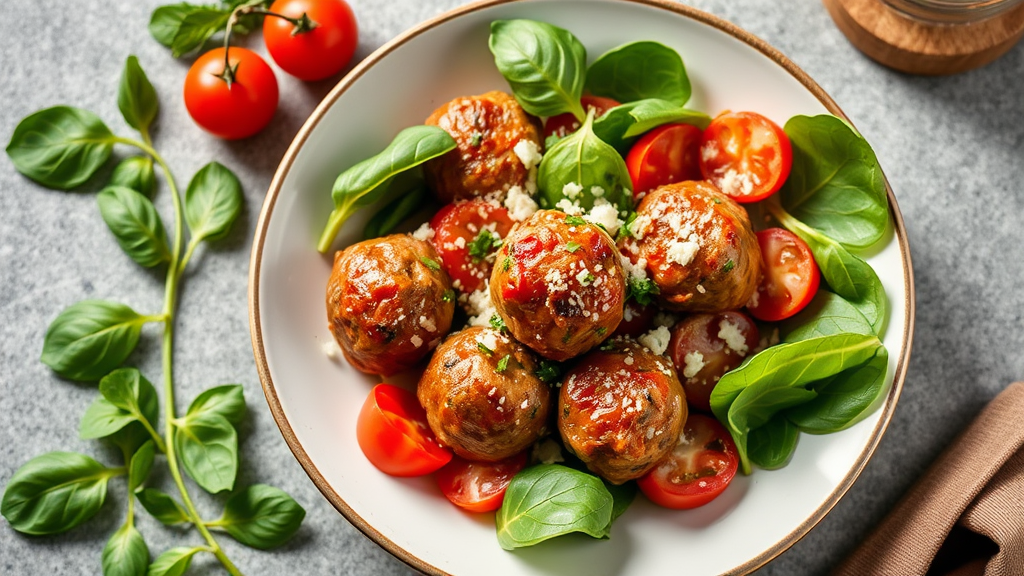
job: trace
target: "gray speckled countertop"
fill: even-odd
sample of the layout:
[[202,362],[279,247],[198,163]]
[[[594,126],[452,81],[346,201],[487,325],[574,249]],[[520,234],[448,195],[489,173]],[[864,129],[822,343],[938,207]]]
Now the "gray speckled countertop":
[[[911,241],[917,296],[916,338],[907,381],[889,430],[861,477],[833,511],[800,542],[760,571],[767,575],[823,574],[836,565],[870,530],[953,436],[1000,390],[1024,372],[1024,43],[987,68],[948,78],[911,77],[880,67],[857,52],[835,28],[821,3],[813,1],[693,0],[694,5],[736,23],[780,49],[830,93],[874,147],[899,202]],[[272,553],[254,551],[222,537],[227,552],[247,574],[407,574],[407,568],[353,528],[316,490],[287,448],[265,404],[254,365],[248,330],[246,292],[250,244],[265,190],[291,138],[335,79],[306,85],[279,72],[282,104],[269,128],[253,139],[229,144],[204,135],[188,118],[179,95],[189,61],[175,59],[149,36],[146,25],[159,0],[6,0],[0,26],[0,135],[5,143],[19,120],[39,108],[65,103],[95,111],[112,126],[120,126],[115,91],[125,56],[136,53],[160,94],[162,109],[154,140],[182,181],[213,158],[238,173],[246,190],[243,214],[227,241],[198,255],[202,271],[188,277],[181,301],[176,370],[180,406],[202,389],[223,382],[242,382],[251,411],[240,436],[244,455],[239,481],[271,483],[293,494],[309,513],[300,533],[287,546]],[[102,297],[124,301],[143,311],[161,307],[163,276],[143,270],[124,257],[101,221],[92,194],[48,191],[20,176],[5,155],[0,165],[0,486],[29,458],[52,449],[77,450],[114,462],[113,451],[77,437],[77,423],[96,389],[60,380],[38,361],[44,330],[59,311],[77,300]],[[124,516],[125,491],[115,487],[99,517],[61,537],[29,538],[0,525],[0,574],[96,574],[103,544]],[[457,0],[350,0],[362,27],[358,59],[412,25],[461,3]],[[143,512],[138,520],[153,553],[193,539],[159,526]],[[160,373],[157,332],[148,328],[130,362],[152,376]],[[213,558],[200,558],[193,568],[195,574],[221,573]],[[212,513],[214,500],[201,496],[198,506]],[[166,211],[167,194],[160,194],[157,207]]]

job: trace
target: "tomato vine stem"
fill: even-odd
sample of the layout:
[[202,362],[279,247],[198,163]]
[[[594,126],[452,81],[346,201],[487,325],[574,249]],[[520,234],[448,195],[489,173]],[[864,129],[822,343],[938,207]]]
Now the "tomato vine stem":
[[299,18],[290,17],[267,9],[263,7],[265,0],[250,0],[250,2],[244,3],[235,8],[230,14],[225,28],[223,48],[225,64],[223,72],[218,76],[227,83],[229,89],[237,77],[238,63],[232,68],[230,64],[230,41],[233,29],[237,25],[239,17],[252,14],[256,14],[284,19],[293,25],[291,35],[295,36],[309,32],[318,27],[319,23],[311,19],[305,11]]

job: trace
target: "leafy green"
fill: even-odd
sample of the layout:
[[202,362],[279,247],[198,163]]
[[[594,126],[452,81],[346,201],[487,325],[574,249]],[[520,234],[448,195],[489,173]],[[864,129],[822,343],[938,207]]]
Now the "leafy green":
[[494,370],[497,374],[498,373],[504,372],[507,368],[511,355],[507,354],[500,359],[497,364]]
[[181,23],[194,6],[187,3],[179,3],[160,6],[153,12],[148,28],[152,36],[161,44],[169,48],[173,45],[174,40]]
[[[154,387],[135,368],[126,368],[113,371],[102,379],[99,386],[101,395],[90,405],[80,423],[79,434],[83,439],[108,437],[120,431],[134,422],[143,423],[152,431],[156,428],[158,416],[158,401]],[[138,446],[132,445],[122,446],[128,454],[134,453]],[[144,439],[151,437],[149,432],[143,429]],[[142,445],[143,440],[137,443]]]
[[129,156],[123,160],[116,166],[111,175],[110,185],[130,188],[148,197],[152,196],[156,184],[153,160],[146,156]]
[[502,245],[501,237],[487,229],[481,229],[478,234],[468,245],[468,251],[473,260],[477,262],[484,260],[490,253],[498,248]]
[[527,112],[536,116],[548,117],[571,111],[581,122],[586,114],[580,101],[585,83],[586,50],[576,37],[567,31],[546,23],[529,20],[501,20],[492,22],[489,46],[499,71],[508,82],[516,99]]
[[888,361],[888,351],[882,346],[873,358],[865,364],[848,369],[813,386],[817,394],[813,400],[785,411],[786,418],[802,431],[813,434],[823,434],[836,432],[850,427],[871,411],[887,390],[885,386]]
[[184,12],[170,45],[173,57],[177,58],[198,49],[215,34],[224,30],[230,17],[230,11],[216,7],[200,6],[193,6]]
[[693,125],[703,130],[710,122],[710,117],[703,113],[659,99],[646,99],[622,104],[609,110],[594,122],[594,131],[597,136],[623,154],[627,152],[636,137],[661,125],[672,123],[685,123]]
[[888,201],[882,173],[875,155],[868,143],[840,119],[830,115],[795,116],[787,122],[784,129],[792,144],[793,160],[791,172],[780,192],[782,206],[796,218],[847,248],[866,248],[877,242],[884,233],[889,221]]
[[446,131],[435,126],[419,125],[402,130],[382,152],[349,168],[340,174],[334,183],[332,194],[335,207],[318,242],[317,250],[326,254],[344,222],[359,208],[371,204],[382,197],[388,189],[387,183],[396,176],[456,148],[457,143]]
[[79,438],[86,439],[105,438],[121,430],[133,422],[137,421],[133,415],[113,405],[100,394],[88,408],[80,421],[79,430]]
[[159,105],[155,89],[148,79],[135,56],[131,55],[127,59],[121,78],[118,95],[118,106],[127,124],[141,133],[146,134],[159,109]]
[[660,293],[660,289],[651,279],[647,278],[640,279],[630,275],[627,281],[627,300],[632,299],[642,306],[646,306],[652,304],[655,300],[655,296]]
[[183,547],[175,547],[164,552],[158,556],[148,568],[147,576],[182,576],[189,568],[193,557],[196,553],[204,551],[204,547],[195,547],[191,548]]
[[140,447],[132,457],[129,466],[128,491],[133,492],[139,488],[148,477],[154,461],[156,448],[153,441],[149,440]]
[[535,374],[541,381],[550,384],[560,379],[563,372],[563,368],[559,363],[550,360],[542,359],[540,362]]
[[106,544],[102,553],[102,564],[104,576],[145,576],[149,562],[149,550],[142,536],[136,528],[126,523],[119,528],[111,537]]
[[63,377],[80,381],[96,381],[121,364],[137,345],[142,325],[151,319],[140,315],[126,305],[113,302],[96,300],[85,300],[72,305],[61,312],[48,328],[44,340],[41,361]]
[[428,201],[429,195],[424,183],[420,179],[419,184],[383,207],[369,220],[364,229],[363,235],[364,239],[369,239],[384,236],[392,232],[397,226],[424,207]]
[[137,492],[136,497],[149,514],[165,525],[175,525],[190,522],[189,518],[183,507],[179,504],[170,496],[156,489],[147,488]]
[[272,486],[257,484],[246,488],[234,494],[228,499],[223,516],[209,525],[222,528],[238,541],[248,546],[260,549],[268,549],[282,545],[297,531],[305,515],[305,510],[285,492]]
[[186,191],[184,210],[185,218],[194,239],[205,240],[217,240],[226,236],[241,210],[243,198],[241,184],[233,172],[217,162],[210,162],[198,171],[190,182]]
[[216,387],[206,390],[197,396],[190,405],[186,414],[187,417],[196,416],[203,414],[214,414],[222,416],[233,425],[238,425],[244,417],[246,409],[242,385],[237,384],[230,384]]
[[60,533],[71,529],[95,515],[105,500],[108,480],[113,476],[124,474],[123,470],[107,468],[89,456],[68,452],[51,452],[32,459],[15,472],[6,486],[0,506],[0,512],[14,529],[25,534],[39,535]]
[[807,339],[844,333],[870,335],[875,334],[874,329],[857,307],[837,294],[821,288],[810,303],[800,312],[782,323],[782,331],[785,342],[794,342]]
[[604,482],[605,487],[613,497],[613,503],[611,516],[609,523],[613,522],[627,510],[635,498],[638,491],[637,483],[633,482],[628,482],[618,485],[605,481]]
[[651,41],[639,41],[626,44],[613,49],[600,56],[589,68],[586,74],[586,90],[594,95],[608,97],[623,103],[652,98],[663,100],[681,107],[690,99],[691,87],[682,60],[676,51],[660,43]]
[[795,450],[800,430],[782,414],[776,414],[764,425],[754,429],[750,432],[748,442],[748,453],[750,461],[761,468],[770,470],[780,468],[786,465]]
[[533,545],[548,539],[573,532],[582,532],[599,539],[608,536],[613,507],[613,498],[600,478],[557,464],[542,464],[525,469],[515,476],[507,489],[502,506],[496,515],[497,537],[502,548],[508,550]]
[[47,187],[68,190],[85,183],[110,157],[116,139],[107,126],[94,114],[85,110],[64,106],[59,106],[42,110],[28,116],[18,124],[6,149],[8,155],[20,173]]
[[141,193],[130,188],[118,186],[109,186],[97,195],[97,202],[103,219],[126,254],[143,267],[153,267],[162,263],[169,262],[172,258],[163,224],[152,202]]
[[199,412],[185,417],[176,427],[174,437],[175,448],[186,471],[204,489],[212,494],[233,488],[238,468],[237,433],[229,421],[223,416],[210,412]]

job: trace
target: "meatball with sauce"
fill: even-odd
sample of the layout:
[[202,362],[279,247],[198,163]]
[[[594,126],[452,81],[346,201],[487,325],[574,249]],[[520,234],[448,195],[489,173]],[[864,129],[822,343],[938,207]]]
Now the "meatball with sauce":
[[623,238],[618,245],[622,253],[632,264],[637,278],[651,280],[658,291],[658,300],[663,307],[673,311],[710,312],[741,308],[747,303],[758,286],[762,256],[746,210],[707,181],[688,181],[659,187],[646,195],[637,208],[637,216],[630,226],[631,237]]
[[642,476],[675,447],[687,414],[687,407],[682,387],[670,362],[631,340],[617,338],[584,357],[564,378],[559,397],[558,427],[565,445],[593,471],[615,485]]
[[541,210],[513,229],[499,250],[490,279],[490,294],[496,310],[514,337],[545,358],[562,362],[585,352],[611,336],[622,319],[626,285],[620,259],[610,236],[601,229],[577,216],[569,216],[559,211]]
[[450,329],[455,305],[450,279],[440,266],[437,254],[429,244],[406,235],[396,234],[355,244],[336,253],[332,272],[327,287],[327,310],[330,329],[345,356],[353,366],[363,372],[388,376],[413,367],[437,346]]
[[550,387],[534,375],[539,365],[529,350],[506,335],[489,328],[472,327],[453,334],[439,346],[418,384],[417,395],[427,414],[428,423],[438,440],[448,446],[461,458],[478,461],[498,461],[521,452],[545,434],[552,401]]
[[425,124],[437,126],[449,133],[457,142],[457,148],[424,164],[424,170],[427,182],[439,200],[446,203],[459,199],[468,199],[485,196],[503,200],[507,191],[515,185],[526,189],[530,178],[531,167],[539,163],[539,155],[542,148],[542,134],[539,120],[524,111],[512,95],[498,91],[492,91],[482,95],[456,98],[437,109],[426,119]]

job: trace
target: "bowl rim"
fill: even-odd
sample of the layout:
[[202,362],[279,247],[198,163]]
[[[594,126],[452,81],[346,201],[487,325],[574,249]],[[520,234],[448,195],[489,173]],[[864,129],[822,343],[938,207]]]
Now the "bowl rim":
[[[263,341],[260,314],[260,274],[267,229],[283,183],[304,143],[330,107],[369,69],[397,48],[421,34],[450,20],[494,6],[528,0],[479,0],[450,10],[414,26],[378,48],[357,65],[337,83],[314,110],[293,139],[276,170],[263,203],[256,227],[250,259],[248,293],[250,332],[257,371],[272,415],[292,453],[319,491],[348,521],[366,536],[413,569],[426,574],[444,576],[448,574],[402,548],[372,526],[356,513],[330,485],[300,443],[285,415],[269,369]],[[883,173],[893,228],[904,269],[904,330],[902,336],[902,351],[897,362],[892,386],[882,407],[882,414],[871,433],[869,440],[850,469],[822,505],[789,533],[760,554],[727,572],[731,575],[749,574],[779,556],[803,537],[827,515],[858,478],[876,449],[893,416],[906,377],[913,340],[916,299],[910,250],[903,218],[890,185]],[[613,0],[622,3],[643,5],[668,11],[710,26],[728,34],[761,53],[783,68],[818,99],[829,112],[853,125],[832,98],[800,68],[787,57],[762,39],[715,15],[669,0]]]

